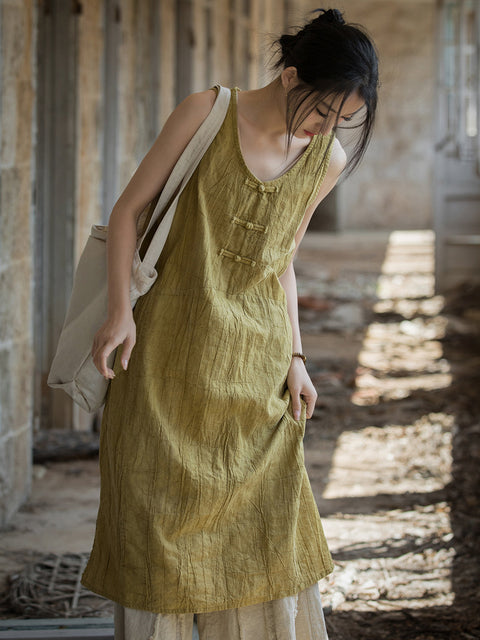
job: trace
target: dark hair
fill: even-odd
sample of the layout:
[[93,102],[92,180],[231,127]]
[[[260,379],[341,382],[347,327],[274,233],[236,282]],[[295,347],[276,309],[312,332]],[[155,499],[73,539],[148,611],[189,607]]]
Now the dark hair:
[[[287,97],[287,118],[288,148],[296,129],[321,100],[331,105],[338,98],[340,102],[339,114],[348,96],[357,91],[365,103],[365,115],[361,123],[356,126],[361,132],[354,146],[346,168],[347,175],[351,173],[362,159],[372,134],[377,102],[378,76],[378,59],[375,45],[364,29],[359,25],[346,23],[341,12],[336,9],[316,9],[321,13],[294,34],[284,34],[272,43],[278,47],[280,55],[273,68],[277,69],[295,66],[300,83],[290,90]],[[333,130],[338,128],[338,118]]]

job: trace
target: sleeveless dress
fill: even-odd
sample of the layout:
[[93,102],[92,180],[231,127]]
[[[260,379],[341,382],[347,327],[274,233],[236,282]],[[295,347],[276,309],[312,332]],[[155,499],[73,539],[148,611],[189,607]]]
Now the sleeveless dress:
[[128,608],[161,613],[213,612],[278,599],[298,593],[332,571],[333,565],[304,463],[303,440],[307,407],[303,401],[300,420],[294,419],[286,380],[292,354],[292,333],[285,293],[278,279],[292,258],[297,230],[326,173],[334,134],[314,137],[296,163],[280,177],[266,182],[255,177],[245,164],[239,144],[237,120],[237,90],[235,86],[224,123],[182,193],[166,244],[157,263],[158,278],[148,293],[139,299],[133,311],[138,335],[126,372],[116,357],[113,368],[116,376],[109,385],[101,428],[99,461],[101,478],[100,501],[92,552],[82,577],[82,585]]

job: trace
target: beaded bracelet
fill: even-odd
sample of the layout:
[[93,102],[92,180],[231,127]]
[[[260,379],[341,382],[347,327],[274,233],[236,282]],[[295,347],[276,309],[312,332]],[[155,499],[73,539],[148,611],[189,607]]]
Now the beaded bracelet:
[[302,353],[298,352],[294,352],[293,354],[292,352],[292,357],[300,357],[303,361],[305,365],[306,362],[306,356]]

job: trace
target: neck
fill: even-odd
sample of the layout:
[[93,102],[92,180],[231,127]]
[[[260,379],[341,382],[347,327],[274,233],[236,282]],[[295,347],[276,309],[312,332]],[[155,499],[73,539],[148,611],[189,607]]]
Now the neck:
[[285,136],[286,132],[286,103],[285,92],[279,75],[271,83],[260,89],[246,91],[239,94],[239,100],[242,104],[242,118],[248,121],[250,125],[261,130],[262,134],[271,137]]

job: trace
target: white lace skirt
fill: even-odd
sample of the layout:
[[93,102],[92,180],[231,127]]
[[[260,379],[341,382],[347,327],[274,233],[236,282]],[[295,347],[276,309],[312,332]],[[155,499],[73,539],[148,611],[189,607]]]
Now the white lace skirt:
[[194,626],[194,614],[161,614],[123,607],[116,602],[114,611],[115,629],[115,640],[191,640],[195,638],[205,640],[328,640],[318,586],[317,583],[293,596],[248,606],[209,613],[195,613],[198,630]]

